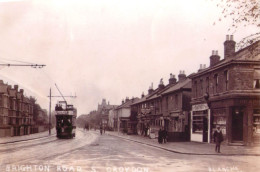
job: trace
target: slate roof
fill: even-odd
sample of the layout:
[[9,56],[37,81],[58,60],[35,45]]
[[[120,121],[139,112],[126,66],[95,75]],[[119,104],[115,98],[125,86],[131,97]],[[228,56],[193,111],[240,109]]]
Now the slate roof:
[[[236,52],[235,53],[233,58],[229,58],[220,60],[217,64],[211,67],[209,66],[208,68],[201,70],[196,73],[193,73],[187,77],[191,78],[195,77],[198,75],[203,74],[201,73],[206,73],[212,70],[216,70],[215,69],[234,62],[235,64],[235,62],[239,63],[244,62],[256,62],[260,61],[260,41],[257,41],[257,42]],[[249,51],[252,49],[252,47],[254,48],[253,53]]]
[[139,98],[135,98],[133,99],[129,99],[129,101],[128,101],[123,104],[118,106],[116,109],[126,108],[130,108],[130,106],[140,100]]
[[181,82],[179,82],[176,84],[172,86],[168,89],[163,92],[162,91],[162,95],[170,93],[178,90],[188,88],[186,89],[191,89],[192,84],[191,83],[191,79],[187,78],[187,79]]

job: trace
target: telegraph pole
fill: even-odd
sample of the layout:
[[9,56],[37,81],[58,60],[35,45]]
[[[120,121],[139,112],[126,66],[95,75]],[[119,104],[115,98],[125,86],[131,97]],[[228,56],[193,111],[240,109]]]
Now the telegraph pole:
[[50,97],[49,111],[49,135],[51,135],[51,87],[50,89],[50,94],[49,99]]

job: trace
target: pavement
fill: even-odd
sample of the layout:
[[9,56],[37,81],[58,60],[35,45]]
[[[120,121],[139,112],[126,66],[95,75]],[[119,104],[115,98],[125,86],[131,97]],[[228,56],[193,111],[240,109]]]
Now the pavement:
[[[0,137],[0,145],[3,144],[13,143],[18,142],[24,141],[37,139],[41,138],[48,137],[50,136],[49,133],[49,131],[45,131],[43,132],[35,133],[33,134],[20,136],[6,137]],[[56,132],[54,127],[51,131],[51,137],[52,135],[56,135]]]
[[225,143],[221,144],[221,153],[216,153],[215,150],[215,144],[213,143],[191,142],[169,142],[161,144],[158,143],[157,139],[151,139],[151,138],[138,135],[129,135],[121,133],[110,131],[106,131],[105,135],[106,134],[112,136],[118,137],[126,140],[135,142],[149,146],[150,146],[162,149],[168,151],[181,154],[194,155],[209,155],[230,156],[260,156],[260,145],[254,146],[232,146],[228,145]]

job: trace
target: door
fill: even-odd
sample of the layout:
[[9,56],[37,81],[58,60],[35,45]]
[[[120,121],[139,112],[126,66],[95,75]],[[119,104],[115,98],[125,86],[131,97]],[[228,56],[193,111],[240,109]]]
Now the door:
[[203,142],[208,142],[208,120],[206,116],[204,116],[203,119]]
[[243,113],[239,108],[239,110],[234,108],[232,114],[232,141],[243,141]]

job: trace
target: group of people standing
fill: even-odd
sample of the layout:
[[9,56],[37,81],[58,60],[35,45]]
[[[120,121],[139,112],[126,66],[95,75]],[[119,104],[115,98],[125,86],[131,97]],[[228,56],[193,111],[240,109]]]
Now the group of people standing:
[[158,143],[160,144],[168,142],[167,141],[167,132],[164,128],[163,131],[160,127],[160,130],[158,132]]

